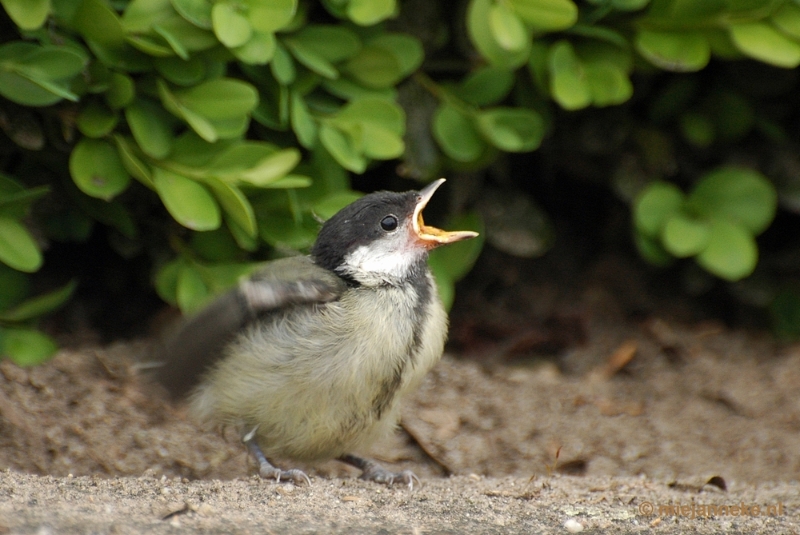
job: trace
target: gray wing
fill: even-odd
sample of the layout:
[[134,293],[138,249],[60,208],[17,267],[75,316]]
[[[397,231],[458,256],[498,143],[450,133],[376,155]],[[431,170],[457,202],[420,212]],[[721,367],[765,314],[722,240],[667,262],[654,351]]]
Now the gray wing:
[[224,348],[246,325],[260,316],[292,305],[322,303],[336,300],[346,288],[345,282],[335,274],[314,264],[309,257],[299,256],[270,262],[236,287],[222,295],[196,315],[188,319],[175,335],[163,345],[156,360],[163,364],[156,369],[157,379],[175,398],[188,393],[199,381],[205,371],[223,355]]

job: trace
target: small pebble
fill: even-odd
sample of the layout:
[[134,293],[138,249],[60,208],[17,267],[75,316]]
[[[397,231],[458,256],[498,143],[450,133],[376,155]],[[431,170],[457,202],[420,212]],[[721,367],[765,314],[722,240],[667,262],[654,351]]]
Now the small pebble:
[[581,523],[574,519],[570,518],[563,524],[566,530],[571,533],[578,533],[583,531],[584,527]]

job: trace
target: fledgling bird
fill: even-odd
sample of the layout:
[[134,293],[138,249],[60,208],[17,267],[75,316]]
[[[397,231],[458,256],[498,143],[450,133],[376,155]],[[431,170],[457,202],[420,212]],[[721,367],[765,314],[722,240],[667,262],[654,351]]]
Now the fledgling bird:
[[447,332],[447,317],[426,262],[430,249],[476,236],[472,231],[448,232],[423,224],[422,211],[444,179],[439,179],[420,191],[371,193],[347,206],[324,223],[309,256],[291,257],[271,262],[192,318],[164,348],[165,363],[157,378],[175,395],[189,394],[191,414],[207,423],[235,426],[258,465],[261,477],[309,483],[308,477],[300,470],[281,470],[268,461],[274,457],[307,461],[337,459],[362,470],[361,478],[389,484],[400,481],[411,486],[416,478],[410,471],[395,473],[354,454],[394,429],[399,419],[400,399],[415,388],[442,355]]

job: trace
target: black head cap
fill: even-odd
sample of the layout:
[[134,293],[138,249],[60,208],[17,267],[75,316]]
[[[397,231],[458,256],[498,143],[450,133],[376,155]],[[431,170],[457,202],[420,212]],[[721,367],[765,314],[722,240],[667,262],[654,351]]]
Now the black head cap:
[[387,230],[391,225],[391,220],[385,221],[387,217],[394,216],[397,226],[404,226],[413,217],[420,193],[413,191],[401,193],[382,191],[366,195],[342,209],[325,222],[311,250],[312,257],[318,265],[334,271],[343,264],[345,255],[361,246],[368,245],[396,229]]

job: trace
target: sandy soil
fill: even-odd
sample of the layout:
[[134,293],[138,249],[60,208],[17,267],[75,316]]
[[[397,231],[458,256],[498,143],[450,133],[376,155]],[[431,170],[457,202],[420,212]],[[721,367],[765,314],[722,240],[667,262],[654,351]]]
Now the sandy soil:
[[[401,430],[391,439],[374,447],[373,455],[392,467],[413,469],[422,479],[421,489],[385,488],[355,479],[355,472],[334,462],[306,468],[314,481],[310,488],[260,481],[233,433],[202,430],[186,419],[184,408],[172,406],[145,384],[140,365],[148,360],[147,342],[67,349],[46,365],[28,370],[0,362],[0,470],[0,533],[127,532],[177,532],[502,533],[563,533],[581,528],[606,532],[799,533],[800,521],[800,345],[780,346],[758,333],[732,331],[710,322],[689,327],[654,318],[637,324],[604,328],[601,320],[589,327],[587,341],[570,348],[563,361],[584,363],[582,371],[567,374],[551,360],[525,360],[503,365],[445,357],[415,396],[406,403]],[[705,519],[706,505],[747,507],[746,515],[723,510]],[[694,505],[696,517],[667,508]]]

